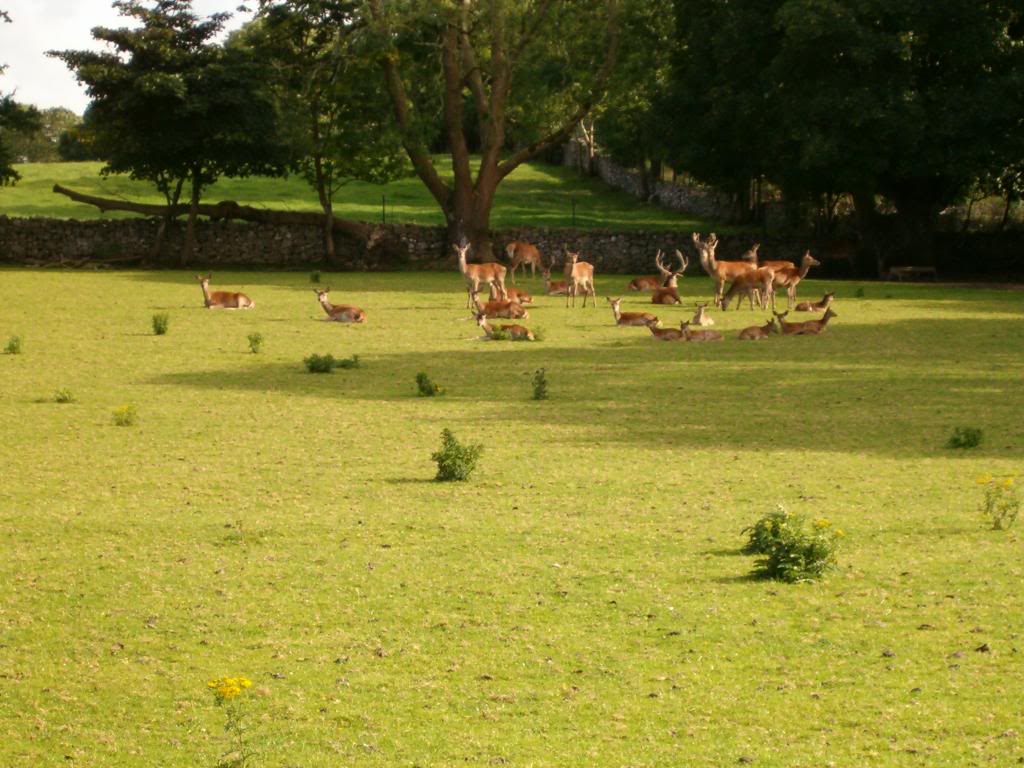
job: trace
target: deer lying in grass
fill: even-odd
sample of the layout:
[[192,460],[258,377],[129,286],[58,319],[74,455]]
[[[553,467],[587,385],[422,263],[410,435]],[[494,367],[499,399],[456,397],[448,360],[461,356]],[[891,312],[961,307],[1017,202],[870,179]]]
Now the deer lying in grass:
[[738,276],[757,268],[756,263],[749,260],[739,261],[720,261],[715,258],[715,253],[718,243],[717,235],[713,232],[703,241],[698,233],[692,233],[692,239],[698,251],[702,268],[713,280],[715,284],[715,305],[720,304],[725,284],[730,281],[734,281]]
[[767,339],[770,334],[775,333],[779,333],[774,318],[769,318],[764,326],[753,326],[745,328],[740,331],[738,338],[741,340],[756,340]]
[[[506,338],[516,341],[535,341],[535,335],[525,327],[517,324],[503,324],[498,327],[499,333],[497,338]],[[478,326],[486,333],[482,340],[495,340],[496,336],[496,329],[488,323],[487,315],[478,311],[475,315]]]
[[570,297],[574,308],[576,295],[583,289],[583,307],[586,307],[587,297],[591,298],[593,307],[596,307],[596,292],[594,286],[594,266],[587,262],[579,261],[580,252],[571,252],[566,249],[566,260],[564,271],[568,285],[568,292],[566,305],[568,308]]
[[645,326],[652,321],[657,325],[659,322],[658,318],[651,313],[643,312],[628,312],[624,313],[620,311],[621,298],[610,298],[606,297],[606,299],[611,305],[616,324],[619,326]]
[[754,310],[755,299],[762,310],[768,307],[769,300],[774,310],[774,288],[775,272],[769,268],[764,267],[752,269],[747,272],[736,276],[729,289],[720,299],[718,303],[723,312],[727,309],[733,295],[740,293],[737,309],[741,308],[744,295],[749,299],[751,309]]
[[513,319],[525,319],[529,317],[528,311],[519,304],[515,302],[507,300],[497,300],[489,301],[485,304],[480,303],[477,292],[471,293],[471,300],[476,313],[482,313],[490,317]]
[[710,302],[706,302],[702,303],[694,303],[697,310],[690,322],[695,326],[706,327],[714,326],[714,319],[707,313],[706,308]]
[[458,256],[459,268],[465,282],[467,290],[467,307],[471,306],[473,294],[478,292],[481,284],[496,285],[502,298],[508,298],[504,283],[506,271],[504,266],[496,263],[478,264],[467,264],[466,255],[470,247],[467,243],[462,245],[452,245]]
[[800,302],[793,309],[798,312],[824,312],[829,308],[834,298],[835,292],[825,293],[821,300],[817,302]]
[[829,307],[822,318],[801,322],[789,323],[784,320],[785,316],[788,315],[789,310],[783,313],[774,313],[779,322],[783,334],[788,335],[817,335],[824,332],[830,319],[838,315]]
[[523,241],[513,241],[506,246],[505,253],[510,262],[511,279],[514,285],[516,281],[516,271],[521,265],[524,270],[528,264],[531,269],[531,277],[536,278],[536,267],[543,267],[540,251],[533,245]]
[[683,274],[688,265],[688,261],[683,256],[681,252],[676,249],[675,254],[680,263],[680,267],[677,271],[668,270],[661,261],[661,252],[659,251],[656,257],[656,263],[659,269],[665,277],[664,281],[661,287],[655,289],[652,294],[652,303],[659,304],[681,304],[678,289],[677,278]]
[[799,335],[802,331],[803,323],[800,322],[792,323],[785,321],[785,317],[789,314],[789,310],[781,313],[772,311],[778,322],[782,335]]
[[325,290],[313,289],[319,302],[327,314],[326,320],[347,323],[364,323],[366,318],[365,313],[362,309],[351,305],[333,304],[328,300],[327,296],[331,289],[327,287]]
[[255,309],[255,304],[245,293],[218,291],[210,292],[209,285],[212,275],[203,276],[195,275],[196,279],[200,283],[204,298],[204,304],[206,308],[243,309]]
[[[513,287],[506,289],[507,297],[508,300],[524,305],[533,303],[532,297],[527,291]],[[500,295],[495,286],[491,284],[490,289],[489,298],[491,301],[500,299]]]
[[[653,291],[663,286],[667,278],[671,275],[671,271],[664,268],[660,261],[662,250],[658,250],[655,258],[655,262],[660,274],[659,276],[647,276],[634,278],[628,285],[628,289],[632,291]],[[677,255],[680,255],[677,250]]]
[[774,272],[774,287],[785,288],[787,295],[787,309],[792,308],[795,302],[797,285],[804,279],[812,266],[817,266],[821,263],[812,257],[810,251],[806,251],[801,261],[800,269],[790,266]]
[[681,321],[680,326],[680,330],[683,335],[683,341],[692,342],[717,342],[725,340],[723,334],[717,331],[709,330],[700,330],[694,331],[689,329],[690,321]]
[[550,281],[551,267],[545,267],[542,272],[542,277],[545,284],[545,295],[554,296],[568,295],[568,290],[567,283],[563,281]]
[[662,328],[658,327],[658,322],[657,317],[649,320],[645,323],[651,332],[655,339],[662,341],[683,341],[683,331],[673,328]]

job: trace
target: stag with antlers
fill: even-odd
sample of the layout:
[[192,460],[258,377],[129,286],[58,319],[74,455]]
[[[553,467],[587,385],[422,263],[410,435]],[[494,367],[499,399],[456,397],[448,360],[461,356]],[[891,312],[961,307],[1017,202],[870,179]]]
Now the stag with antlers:
[[659,304],[682,304],[679,296],[677,280],[684,272],[688,265],[688,261],[678,249],[674,252],[681,266],[676,272],[668,269],[661,260],[661,251],[657,251],[656,264],[664,279],[662,286],[654,290],[652,294],[652,303]]

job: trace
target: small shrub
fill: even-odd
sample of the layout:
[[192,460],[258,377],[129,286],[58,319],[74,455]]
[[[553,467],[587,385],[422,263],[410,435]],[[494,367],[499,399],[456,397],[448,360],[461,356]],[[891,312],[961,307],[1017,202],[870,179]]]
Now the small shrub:
[[855,293],[855,297],[858,298],[865,298],[866,295],[865,290],[863,287],[858,287]]
[[535,372],[532,382],[533,384],[533,400],[543,400],[548,399],[548,383],[545,369],[541,368]]
[[54,402],[63,404],[74,403],[75,399],[73,394],[70,389],[64,388],[57,390],[54,396]]
[[763,517],[743,532],[749,532],[748,541],[742,551],[746,554],[762,555],[755,563],[753,576],[789,582],[816,580],[829,570],[835,567],[838,541],[844,534],[825,518],[815,518],[808,527],[803,518],[789,513],[780,506],[776,511]]
[[324,355],[314,354],[304,358],[304,363],[307,369],[311,373],[317,373],[321,374],[330,373],[335,366],[336,360],[330,353]]
[[424,397],[430,397],[443,394],[444,390],[440,386],[433,382],[429,375],[424,372],[421,372],[416,375],[416,381],[419,396]]
[[946,444],[946,448],[957,449],[970,449],[978,446],[982,442],[983,433],[980,428],[968,427],[956,427]]
[[985,475],[977,479],[978,484],[984,486],[984,496],[981,508],[983,514],[991,524],[994,530],[1004,530],[1013,526],[1019,514],[1021,506],[1021,499],[1015,485],[1015,478],[1011,476],[1001,479],[994,478],[990,475]]
[[124,427],[131,426],[136,422],[137,414],[133,405],[123,405],[116,408],[113,412],[113,420],[115,425]]
[[263,345],[264,337],[259,332],[256,332],[248,334],[247,338],[250,350],[254,354],[259,354]]
[[165,313],[160,313],[152,315],[152,328],[155,335],[166,335],[169,325],[169,315]]
[[345,369],[359,368],[361,365],[359,355],[354,354],[350,357],[341,359],[335,361],[335,367]]
[[22,340],[20,336],[16,335],[10,336],[4,351],[7,354],[16,355],[22,353]]
[[433,453],[431,457],[438,465],[438,470],[435,480],[440,481],[466,481],[472,473],[483,450],[482,446],[478,444],[463,445],[458,441],[450,430],[446,428],[442,432],[442,445],[440,450]]
[[505,341],[509,339],[509,335],[508,332],[500,328],[492,328],[490,335],[491,340],[496,341]]
[[309,276],[309,279],[311,283],[317,284],[321,283],[322,276],[319,270],[312,271]]

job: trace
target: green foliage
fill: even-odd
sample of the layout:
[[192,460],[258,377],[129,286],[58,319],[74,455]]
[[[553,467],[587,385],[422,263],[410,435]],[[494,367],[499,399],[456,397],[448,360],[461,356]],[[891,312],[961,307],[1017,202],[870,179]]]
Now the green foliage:
[[308,372],[321,374],[330,373],[336,365],[336,359],[329,353],[323,355],[315,354],[310,355],[303,359]]
[[424,372],[419,372],[416,376],[416,383],[419,396],[424,397],[430,397],[443,394],[444,390],[431,379],[429,375]]
[[505,341],[509,339],[509,333],[503,329],[497,327],[493,327],[490,335],[490,339],[494,341]]
[[546,330],[542,327],[537,327],[532,330],[534,340],[539,342],[546,340]]
[[483,450],[482,445],[476,444],[462,445],[450,430],[446,428],[442,432],[442,445],[440,449],[432,454],[431,459],[437,463],[438,470],[435,480],[440,481],[464,481],[468,479],[474,470]]
[[834,528],[831,522],[824,518],[816,518],[808,525],[802,517],[790,514],[781,505],[777,510],[763,517],[743,533],[749,532],[748,540],[742,549],[743,554],[762,555],[756,562],[752,573],[757,577],[790,582],[817,580],[835,566],[838,541],[844,534],[842,530]]
[[70,110],[62,107],[55,107],[38,111],[37,119],[32,129],[10,136],[9,145],[15,157],[24,158],[24,162],[52,162],[61,159],[58,149],[60,140],[63,135],[77,126],[82,122],[82,118]]
[[345,369],[352,369],[361,367],[360,357],[356,354],[354,354],[349,357],[340,359],[335,362],[335,367]]
[[4,350],[6,354],[15,355],[21,354],[23,350],[22,338],[16,334],[9,337],[9,338]]
[[134,405],[125,404],[114,409],[113,414],[113,421],[115,425],[125,427],[134,425],[137,419],[137,413]]
[[995,530],[1004,530],[1013,526],[1019,515],[1021,504],[1021,499],[1015,483],[1015,478],[1010,476],[999,479],[995,478],[990,475],[983,475],[977,479],[978,484],[983,486],[983,500],[981,508],[983,514]]
[[548,399],[549,395],[548,390],[548,380],[546,376],[546,369],[542,368],[536,371],[532,379],[533,389],[533,394],[532,396],[534,400],[543,400]]
[[71,390],[67,388],[62,388],[57,390],[54,396],[54,402],[62,404],[69,404],[75,402],[75,398]]
[[264,340],[262,333],[254,332],[247,335],[247,339],[250,350],[253,354],[260,354]]
[[320,284],[322,276],[320,270],[316,270],[310,273],[309,278],[310,282],[314,284]]
[[167,333],[169,326],[169,315],[166,313],[157,313],[152,316],[152,327],[154,335],[164,335]]
[[855,298],[865,298],[866,295],[864,287],[858,287],[855,293]]
[[16,103],[11,95],[0,95],[0,187],[16,184],[21,178],[21,174],[12,166],[21,159],[13,144],[18,137],[31,135],[40,128],[39,112],[36,108]]
[[946,448],[957,449],[968,449],[976,447],[982,442],[983,432],[980,428],[957,426],[946,443]]

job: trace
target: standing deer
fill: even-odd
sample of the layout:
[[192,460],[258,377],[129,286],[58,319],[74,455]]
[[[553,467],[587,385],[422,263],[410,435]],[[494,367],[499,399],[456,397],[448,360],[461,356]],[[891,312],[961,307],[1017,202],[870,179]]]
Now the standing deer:
[[665,267],[661,260],[661,252],[659,251],[656,257],[657,266],[664,276],[664,281],[662,286],[654,290],[652,294],[652,303],[659,304],[681,304],[678,292],[677,278],[683,274],[689,263],[677,249],[675,254],[681,264],[679,270],[673,271]]
[[714,325],[714,319],[707,313],[706,308],[710,302],[706,302],[702,303],[694,303],[697,310],[690,322],[694,325],[702,327],[709,327]]
[[774,318],[769,318],[764,326],[753,326],[745,328],[740,331],[738,338],[741,340],[756,340],[767,339],[770,334],[774,333],[778,333]]
[[787,309],[792,308],[795,302],[797,285],[805,278],[811,267],[820,265],[819,261],[813,258],[809,250],[804,253],[799,270],[792,266],[784,268],[774,273],[774,286],[787,289]]
[[825,293],[821,300],[817,302],[799,302],[793,310],[800,312],[823,312],[829,308],[834,298],[835,292]]
[[706,239],[702,241],[699,233],[693,233],[692,237],[694,244],[698,251],[702,267],[715,283],[715,295],[714,300],[716,305],[720,304],[724,287],[727,282],[735,280],[738,276],[756,268],[756,262],[752,263],[748,260],[740,261],[720,261],[715,258],[715,253],[718,243],[717,235],[713,232]]
[[551,296],[568,295],[568,289],[566,281],[550,281],[551,267],[545,267],[542,271],[542,276],[545,286],[545,294]]
[[681,321],[680,326],[680,330],[683,336],[683,341],[692,342],[718,342],[724,340],[724,335],[718,331],[708,330],[701,330],[693,331],[689,329],[690,321]]
[[[525,340],[528,341],[535,341],[535,335],[525,327],[517,324],[503,324],[498,327],[509,339],[517,341]],[[475,315],[478,326],[484,331],[485,335],[482,340],[494,340],[495,329],[488,323],[486,314],[478,311]]]
[[472,307],[472,294],[477,293],[481,284],[496,285],[502,298],[508,298],[504,283],[507,268],[497,263],[475,264],[467,264],[466,255],[470,247],[469,244],[452,245],[458,256],[459,269],[465,281],[467,290],[467,307]]
[[200,283],[204,298],[204,306],[209,309],[217,308],[232,309],[255,309],[255,304],[245,293],[218,291],[210,292],[209,285],[212,275],[203,276],[195,275],[196,279]]
[[510,267],[512,283],[516,283],[516,271],[521,265],[525,269],[528,264],[531,269],[531,277],[536,278],[536,267],[544,268],[539,250],[533,245],[524,241],[513,241],[506,246],[505,253],[510,262]]
[[614,299],[606,297],[606,299],[611,305],[616,324],[619,326],[646,326],[652,320],[656,325],[659,321],[657,317],[650,313],[644,312],[631,312],[621,313],[620,308],[621,298]]
[[744,295],[749,299],[751,309],[754,309],[755,299],[761,308],[766,309],[770,299],[773,310],[775,305],[774,294],[774,286],[775,274],[772,269],[765,267],[752,269],[735,277],[728,291],[719,299],[719,305],[723,311],[727,309],[733,295],[741,292],[737,305],[737,309],[741,308]]
[[[508,300],[513,301],[522,305],[533,303],[532,296],[524,290],[512,287],[506,289],[507,296]],[[500,295],[493,283],[490,287],[489,296],[490,300],[500,299]]]
[[658,327],[658,319],[653,317],[645,323],[651,332],[655,339],[662,341],[679,341],[683,340],[683,331],[673,328],[662,328]]
[[573,308],[575,304],[575,297],[582,288],[584,294],[583,307],[586,307],[587,297],[592,298],[592,306],[596,308],[596,292],[594,286],[594,266],[587,262],[579,261],[580,252],[571,252],[566,249],[566,260],[564,271],[568,283],[567,308],[571,297]]
[[365,313],[362,309],[351,305],[333,304],[328,300],[327,296],[331,289],[329,287],[324,290],[317,289],[313,289],[319,302],[323,308],[327,315],[326,321],[332,321],[348,323],[364,323],[366,318]]
[[471,299],[473,306],[477,313],[482,313],[488,316],[511,319],[525,319],[529,317],[528,312],[519,304],[515,302],[507,300],[494,300],[482,305],[478,298],[478,294],[475,292],[471,294]]

